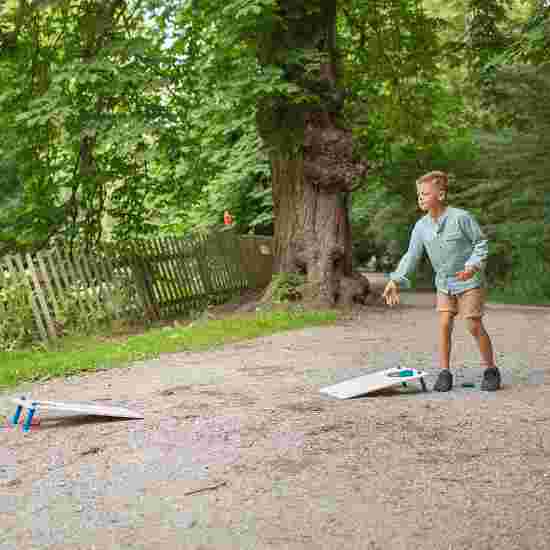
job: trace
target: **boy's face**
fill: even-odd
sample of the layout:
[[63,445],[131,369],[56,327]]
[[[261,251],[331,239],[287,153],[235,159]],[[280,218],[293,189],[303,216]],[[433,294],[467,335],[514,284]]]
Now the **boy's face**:
[[434,181],[427,181],[429,182],[424,182],[417,186],[418,204],[423,211],[428,211],[442,204],[442,200],[440,197],[441,192],[439,187]]

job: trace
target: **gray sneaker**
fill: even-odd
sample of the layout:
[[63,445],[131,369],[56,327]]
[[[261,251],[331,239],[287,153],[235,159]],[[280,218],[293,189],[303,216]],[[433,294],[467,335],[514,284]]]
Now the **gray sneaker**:
[[451,372],[447,369],[442,369],[438,376],[433,388],[433,391],[443,392],[447,392],[451,390],[453,385],[453,376]]
[[501,386],[501,377],[499,369],[496,367],[489,367],[491,368],[486,368],[483,374],[483,378],[481,386],[481,390],[486,391],[494,391],[498,390]]

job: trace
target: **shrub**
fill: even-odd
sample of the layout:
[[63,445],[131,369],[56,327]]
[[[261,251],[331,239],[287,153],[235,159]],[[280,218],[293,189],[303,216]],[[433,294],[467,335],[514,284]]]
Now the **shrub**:
[[82,286],[74,286],[64,292],[64,299],[60,305],[60,310],[56,318],[58,324],[58,328],[65,334],[74,334],[92,332],[107,320],[108,316],[107,312],[93,289]]
[[297,273],[289,273],[283,272],[273,276],[272,283],[272,298],[274,302],[279,303],[298,300],[302,298],[300,287],[305,284],[306,280],[304,275]]
[[115,281],[108,293],[104,284],[94,287],[88,287],[83,285],[75,286],[65,291],[65,298],[60,308],[61,310],[57,318],[59,328],[66,334],[79,334],[92,332],[106,325],[115,319],[120,318],[131,321],[139,319],[143,316],[143,310],[139,301],[133,284],[125,274],[121,274]]
[[545,302],[550,300],[550,282],[545,265],[545,250],[543,228],[541,224],[529,223],[521,224],[504,224],[494,228],[494,238],[490,240],[490,254],[488,266],[489,280],[492,286],[510,296],[536,302],[540,301]]
[[29,291],[22,278],[18,280],[10,283],[10,285],[0,289],[0,351],[12,351],[25,345],[31,342],[35,336],[34,331],[35,329],[33,312],[30,300]]

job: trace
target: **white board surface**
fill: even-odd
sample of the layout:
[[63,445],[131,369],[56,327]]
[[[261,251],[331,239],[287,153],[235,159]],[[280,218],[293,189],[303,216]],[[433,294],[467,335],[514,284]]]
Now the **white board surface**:
[[[321,389],[320,392],[340,399],[347,399],[394,386],[399,385],[403,382],[409,382],[419,380],[429,373],[407,368],[400,369],[396,367],[351,379]],[[410,376],[396,376],[402,370],[411,371],[414,373]]]
[[12,402],[25,408],[30,408],[34,402],[37,409],[54,410],[76,413],[100,416],[104,416],[121,418],[142,419],[143,415],[134,411],[121,407],[116,407],[90,402],[73,402],[51,401],[34,400],[30,398],[23,399],[19,398],[13,398]]

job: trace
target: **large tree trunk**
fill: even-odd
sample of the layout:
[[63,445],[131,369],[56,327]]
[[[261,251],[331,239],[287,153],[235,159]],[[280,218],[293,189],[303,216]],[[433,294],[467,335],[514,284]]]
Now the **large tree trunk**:
[[[275,272],[301,272],[307,275],[307,298],[326,305],[345,304],[364,300],[368,291],[368,280],[352,273],[349,204],[353,182],[365,174],[366,164],[354,160],[352,133],[339,121],[344,95],[339,86],[341,77],[336,46],[336,0],[280,0],[280,8],[283,24],[261,37],[258,55],[260,62],[266,65],[276,63],[282,67],[289,81],[300,88],[299,93],[313,98],[314,102],[297,102],[293,98],[265,97],[258,108],[258,128],[271,153],[273,200],[274,204]],[[309,52],[307,72],[304,63],[289,62],[289,53],[297,50]],[[310,71],[314,59],[318,60],[317,72]]]
[[[368,287],[365,279],[358,277],[352,273],[351,240],[351,231],[349,219],[349,193],[345,186],[334,185],[324,186],[311,172],[320,169],[324,160],[322,152],[316,151],[310,155],[290,158],[271,155],[274,210],[275,248],[275,272],[301,272],[307,275],[309,298],[326,304],[347,303],[364,298]],[[341,133],[329,128],[335,139],[341,139]],[[312,127],[311,132],[322,132],[320,128]],[[343,142],[332,144],[335,149]]]

